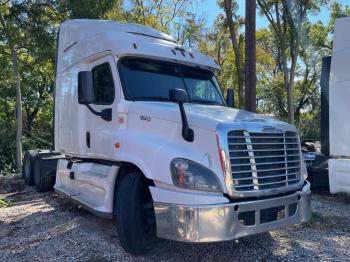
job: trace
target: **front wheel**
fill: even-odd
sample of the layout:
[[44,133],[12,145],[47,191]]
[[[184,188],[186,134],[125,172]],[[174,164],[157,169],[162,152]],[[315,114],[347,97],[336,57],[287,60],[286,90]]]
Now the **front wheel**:
[[122,247],[129,253],[136,254],[141,254],[149,252],[153,248],[156,237],[156,228],[155,217],[152,198],[148,187],[149,184],[142,174],[138,172],[134,172],[126,175],[122,180],[117,192],[115,209],[117,230]]

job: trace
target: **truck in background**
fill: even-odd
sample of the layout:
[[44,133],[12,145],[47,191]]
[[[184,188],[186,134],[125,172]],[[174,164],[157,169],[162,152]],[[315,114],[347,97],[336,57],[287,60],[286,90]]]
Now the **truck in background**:
[[322,64],[321,81],[321,154],[315,154],[315,158],[309,168],[310,179],[313,185],[328,186],[331,193],[350,193],[350,119],[349,115],[350,103],[350,71],[348,67],[348,62],[350,58],[350,39],[348,36],[348,31],[350,27],[350,17],[344,17],[336,20],[335,24],[332,56],[323,58]]
[[215,78],[215,72],[220,69],[213,59],[194,51],[183,48],[170,36],[145,26],[97,20],[70,20],[60,26],[57,46],[55,78],[54,151],[27,151],[24,156],[23,175],[27,184],[34,184],[39,192],[53,189],[99,216],[116,220],[120,243],[127,252],[138,254],[151,250],[157,237],[186,242],[208,242],[230,240],[306,221],[311,217],[310,187],[305,166],[301,156],[300,140],[296,127],[264,116],[228,107],[233,105],[233,91],[229,90],[226,103]]

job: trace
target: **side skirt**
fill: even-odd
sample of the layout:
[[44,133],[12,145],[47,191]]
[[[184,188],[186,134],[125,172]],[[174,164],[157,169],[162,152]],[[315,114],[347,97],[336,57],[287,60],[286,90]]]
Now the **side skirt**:
[[79,205],[80,205],[86,210],[101,218],[108,219],[112,219],[113,217],[113,213],[106,212],[102,212],[94,209],[90,207],[86,204],[75,198],[74,195],[72,196],[67,192],[65,192],[61,189],[55,188],[55,192],[64,197]]

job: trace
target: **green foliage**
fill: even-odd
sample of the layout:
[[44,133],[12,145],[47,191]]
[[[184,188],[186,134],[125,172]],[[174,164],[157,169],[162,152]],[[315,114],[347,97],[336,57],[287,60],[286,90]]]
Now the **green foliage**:
[[83,19],[81,18],[90,19],[99,19],[105,16],[105,14],[109,12],[113,7],[119,7],[121,1],[99,0],[64,0],[62,1],[58,1],[59,12],[64,14],[68,17],[72,19]]
[[[0,208],[10,207],[9,206],[11,205],[6,199],[2,198],[0,198]],[[0,221],[0,225],[1,223],[3,221]]]

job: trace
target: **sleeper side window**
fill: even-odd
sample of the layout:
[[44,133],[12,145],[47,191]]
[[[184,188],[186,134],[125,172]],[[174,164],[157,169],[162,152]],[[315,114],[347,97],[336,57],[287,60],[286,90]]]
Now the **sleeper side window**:
[[93,68],[92,71],[93,84],[94,98],[94,102],[92,103],[99,105],[108,105],[113,103],[115,95],[115,90],[112,73],[109,63],[104,63]]

